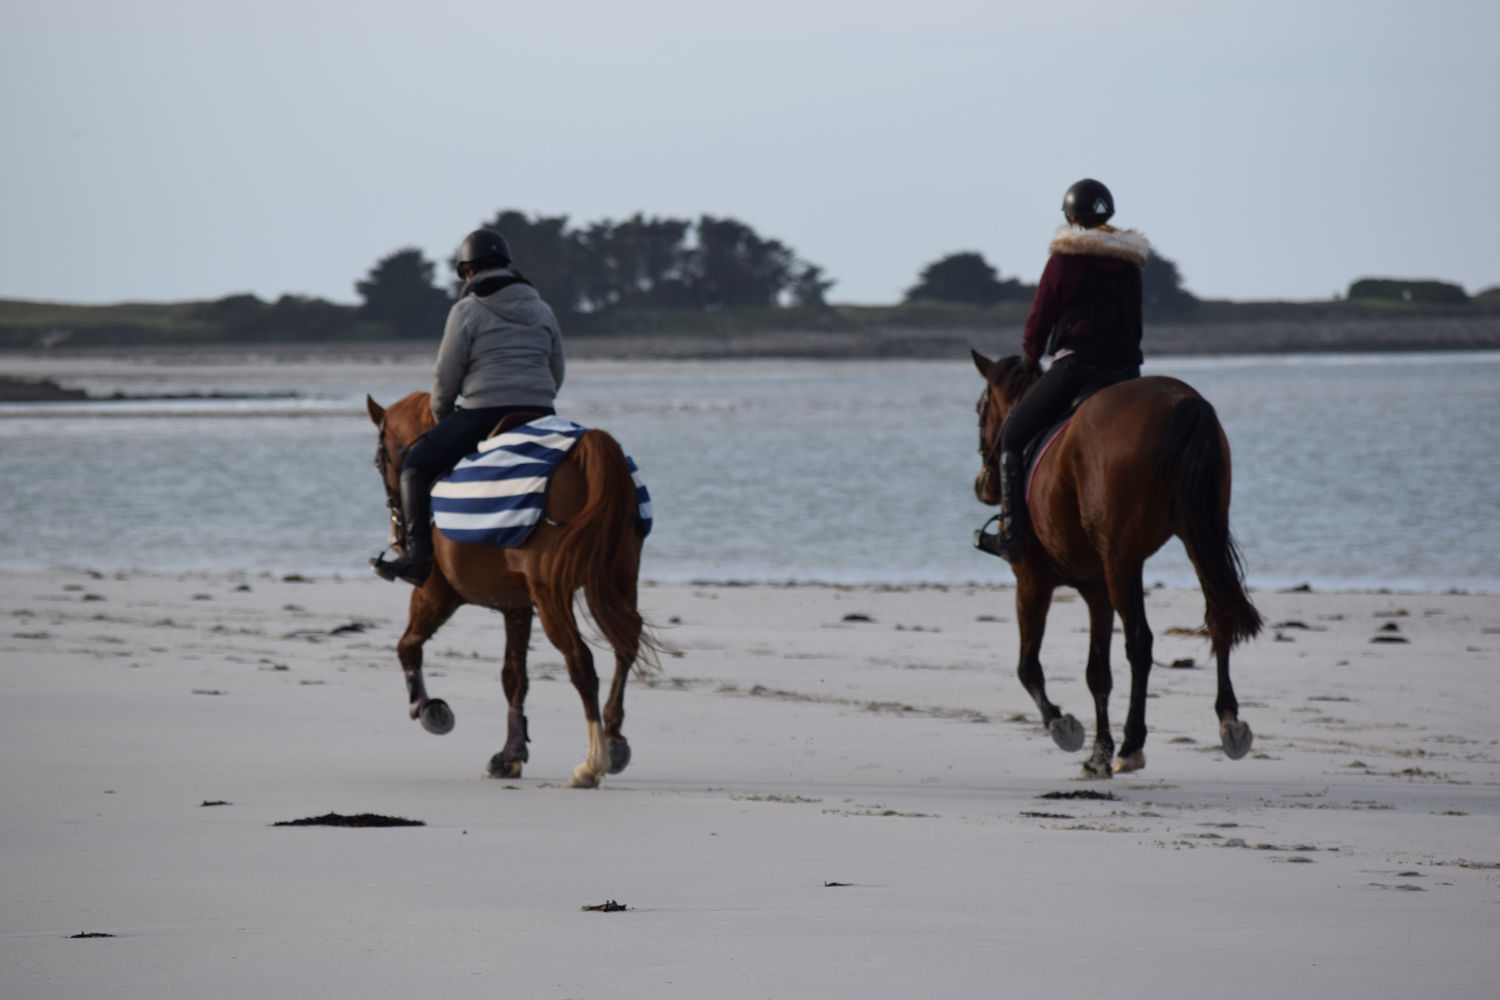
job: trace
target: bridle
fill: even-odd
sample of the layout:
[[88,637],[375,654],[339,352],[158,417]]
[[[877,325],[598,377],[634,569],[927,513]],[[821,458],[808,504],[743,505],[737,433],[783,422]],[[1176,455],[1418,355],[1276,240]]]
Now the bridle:
[[380,474],[387,493],[386,505],[391,514],[393,546],[404,548],[406,541],[405,519],[400,500],[399,489],[392,486],[391,470],[401,459],[402,461],[414,442],[409,443],[400,449],[393,460],[388,453],[385,440],[386,426],[385,418],[382,417],[379,427],[379,432],[374,464]]
[[998,475],[998,461],[1002,437],[998,430],[991,441],[987,445],[984,439],[986,422],[988,421],[992,386],[987,382],[976,404],[976,412],[978,416],[979,448],[977,452],[981,455],[983,468],[986,473],[993,471]]

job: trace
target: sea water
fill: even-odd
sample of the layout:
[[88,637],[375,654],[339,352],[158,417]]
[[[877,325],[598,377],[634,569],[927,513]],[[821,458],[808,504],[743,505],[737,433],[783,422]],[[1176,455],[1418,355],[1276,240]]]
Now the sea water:
[[[642,575],[651,580],[1002,583],[1013,579],[1006,564],[971,548],[971,534],[993,511],[976,502],[971,486],[978,469],[975,405],[982,382],[968,359],[955,361],[573,362],[557,405],[561,415],[612,431],[639,464],[654,500],[656,526],[646,545]],[[255,388],[293,394],[275,398],[0,405],[0,568],[73,568],[362,574],[387,537],[388,516],[373,460],[376,434],[363,405],[366,391],[385,404],[425,384],[387,371],[351,369],[344,383],[315,366],[287,362]],[[1214,403],[1231,443],[1235,476],[1231,520],[1252,586],[1500,591],[1500,517],[1495,478],[1500,449],[1500,352],[1439,354],[1319,355],[1152,359],[1145,370],[1183,378]],[[1146,565],[1147,584],[1192,585],[1192,569],[1175,540]]]

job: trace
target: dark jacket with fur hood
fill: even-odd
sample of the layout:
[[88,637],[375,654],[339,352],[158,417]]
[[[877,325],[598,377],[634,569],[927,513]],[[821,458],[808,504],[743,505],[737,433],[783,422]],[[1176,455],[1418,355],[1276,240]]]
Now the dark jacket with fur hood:
[[[1082,362],[1112,367],[1137,367],[1141,363],[1142,303],[1141,272],[1151,251],[1147,239],[1137,232],[1104,226],[1091,229],[1069,224],[1058,231],[1051,242],[1051,255],[1040,280],[1024,330],[1023,347],[1026,363],[1036,366],[1044,353],[1073,354]],[[1056,327],[1057,335],[1049,352],[1048,345]]]

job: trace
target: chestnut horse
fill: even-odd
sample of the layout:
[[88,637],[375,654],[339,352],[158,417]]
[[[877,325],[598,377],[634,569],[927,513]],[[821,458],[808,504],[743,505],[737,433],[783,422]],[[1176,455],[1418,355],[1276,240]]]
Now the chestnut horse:
[[[573,787],[596,787],[604,774],[623,771],[631,756],[622,728],[625,682],[639,655],[652,664],[660,647],[646,631],[637,607],[637,580],[642,539],[636,527],[637,495],[626,457],[615,439],[600,429],[583,432],[554,473],[547,496],[545,516],[525,545],[513,548],[457,543],[433,528],[434,566],[427,580],[411,593],[408,625],[396,647],[409,694],[409,714],[431,732],[446,733],[453,727],[453,715],[444,701],[428,698],[422,676],[423,644],[465,603],[501,611],[507,634],[501,682],[509,704],[507,742],[488,764],[491,777],[518,778],[528,755],[524,704],[529,684],[525,669],[534,608],[548,639],[564,655],[570,678],[583,702],[588,734],[588,757],[572,771]],[[393,516],[393,548],[404,544],[398,484],[405,449],[433,425],[428,393],[419,391],[384,409],[367,395],[367,411],[380,432],[376,458]],[[598,675],[573,613],[574,594],[582,588],[595,624],[615,654],[615,673],[601,716]]]
[[[1085,673],[1096,711],[1095,744],[1083,770],[1092,777],[1110,777],[1113,748],[1107,705],[1112,686],[1109,653],[1115,612],[1120,615],[1132,681],[1123,742],[1112,769],[1129,772],[1144,767],[1145,713],[1153,637],[1144,612],[1143,563],[1174,534],[1183,541],[1206,600],[1206,627],[1218,669],[1217,711],[1222,748],[1232,760],[1245,756],[1253,739],[1248,725],[1240,721],[1229,669],[1230,649],[1258,634],[1262,619],[1244,591],[1242,565],[1228,522],[1231,486],[1229,446],[1212,406],[1187,384],[1169,377],[1149,376],[1112,385],[1087,398],[1042,456],[1032,475],[1027,503],[1030,525],[1021,559],[1014,564],[1020,649],[1019,676],[1055,742],[1070,753],[1084,744],[1084,727],[1047,699],[1039,654],[1052,595],[1059,584],[1075,588],[1085,600],[1090,616],[1090,649]],[[981,503],[998,504],[998,443],[1002,420],[1039,376],[1017,356],[995,361],[971,352],[986,385],[978,403],[980,451],[984,461],[974,489]]]

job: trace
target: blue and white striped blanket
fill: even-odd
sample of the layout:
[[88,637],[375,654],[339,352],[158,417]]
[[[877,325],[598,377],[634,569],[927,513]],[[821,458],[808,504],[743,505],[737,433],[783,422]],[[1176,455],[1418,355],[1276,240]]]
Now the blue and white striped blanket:
[[[548,484],[554,471],[587,428],[558,416],[547,416],[481,442],[478,451],[459,462],[448,475],[434,484],[431,492],[434,521],[437,529],[454,541],[514,548],[525,544],[543,515]],[[637,527],[644,538],[652,528],[652,514],[649,494],[632,459],[627,456],[637,496]]]

